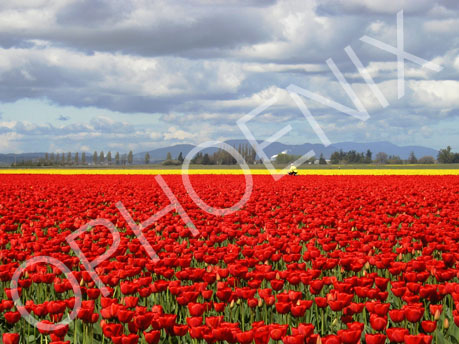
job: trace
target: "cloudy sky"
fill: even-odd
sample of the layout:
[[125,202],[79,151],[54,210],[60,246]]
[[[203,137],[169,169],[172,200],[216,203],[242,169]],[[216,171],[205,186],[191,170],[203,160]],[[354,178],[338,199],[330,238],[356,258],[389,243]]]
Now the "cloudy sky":
[[[153,1],[149,0],[13,0],[0,2],[0,152],[111,150],[138,152],[177,143],[200,143],[210,140],[244,138],[235,121],[276,95],[277,101],[248,124],[257,139],[266,139],[288,123],[294,129],[279,141],[288,143],[321,142],[286,90],[292,83],[349,107],[355,107],[325,61],[331,58],[368,111],[370,119],[363,121],[302,97],[315,119],[332,143],[346,141],[388,141],[402,145],[414,144],[440,148],[449,145],[459,151],[459,2],[455,0],[310,0],[306,1],[228,0]],[[401,9],[404,16],[404,51],[442,66],[442,70],[437,72],[405,60],[405,95],[399,99],[397,92],[397,56],[360,40],[365,35],[397,47],[397,13]],[[350,45],[388,102],[386,108],[380,104],[344,50]]]

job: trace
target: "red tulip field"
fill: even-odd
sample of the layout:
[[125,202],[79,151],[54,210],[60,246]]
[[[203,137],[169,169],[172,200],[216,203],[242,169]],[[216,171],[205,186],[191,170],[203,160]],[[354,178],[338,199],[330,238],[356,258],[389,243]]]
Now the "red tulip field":
[[[356,344],[406,343],[410,344],[459,343],[459,176],[287,176],[276,182],[270,175],[253,176],[253,191],[247,203],[240,209],[223,216],[202,210],[189,195],[179,175],[163,176],[164,180],[196,228],[194,235],[177,210],[168,211],[148,227],[138,227],[159,259],[152,260],[138,235],[116,205],[120,201],[137,225],[172,204],[152,175],[2,175],[0,181],[0,331],[4,343],[221,343]],[[245,191],[244,175],[190,175],[194,190],[205,203],[216,208],[230,208],[241,199]],[[69,235],[96,218],[112,224],[121,239],[114,252],[99,260],[112,246],[115,238],[108,226],[89,227],[73,240],[107,290],[106,296],[67,239]],[[38,256],[52,257],[53,261],[22,265]],[[39,323],[36,327],[24,318],[23,311]],[[16,287],[12,282],[15,273],[20,276]],[[61,261],[69,273],[52,262]],[[51,329],[39,325],[62,324]],[[72,321],[62,322],[73,312]],[[14,291],[21,302],[15,302]]]

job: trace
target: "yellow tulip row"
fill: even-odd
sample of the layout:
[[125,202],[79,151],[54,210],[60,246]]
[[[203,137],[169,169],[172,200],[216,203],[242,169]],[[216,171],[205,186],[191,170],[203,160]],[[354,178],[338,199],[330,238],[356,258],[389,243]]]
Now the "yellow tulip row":
[[[182,169],[2,169],[0,174],[45,174],[68,175],[159,175],[178,175],[182,174]],[[459,175],[459,169],[405,169],[401,168],[399,169],[308,169],[298,170],[298,175]],[[241,169],[190,169],[187,174],[191,174],[241,175],[246,172]],[[247,172],[253,175],[269,175],[270,171],[266,169],[252,169]],[[277,173],[282,174],[282,171],[278,169]]]

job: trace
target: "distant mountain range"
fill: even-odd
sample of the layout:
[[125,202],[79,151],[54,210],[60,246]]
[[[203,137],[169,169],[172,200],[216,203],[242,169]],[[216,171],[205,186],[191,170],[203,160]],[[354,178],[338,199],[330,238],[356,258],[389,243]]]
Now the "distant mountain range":
[[[389,155],[397,155],[403,159],[407,159],[412,151],[418,158],[429,155],[437,158],[438,151],[431,148],[420,146],[398,146],[389,142],[374,142],[364,143],[344,142],[333,144],[327,147],[321,144],[313,144],[307,143],[299,145],[290,145],[277,142],[274,142],[264,149],[268,157],[278,154],[285,151],[289,154],[302,155],[313,150],[318,158],[322,153],[326,159],[329,159],[332,153],[341,150],[346,151],[354,150],[359,153],[364,153],[369,149],[373,154],[373,159],[378,152],[384,152]],[[184,157],[196,146],[188,144],[181,144],[168,147],[161,148],[149,151],[151,161],[164,161],[169,151],[175,160],[181,151]],[[248,144],[247,140],[228,140],[226,143],[237,148],[239,145]],[[147,152],[142,152],[134,155],[135,161],[143,161]],[[218,148],[209,148],[202,151],[205,153],[214,153]]]
[[[374,158],[377,152],[384,152],[390,155],[397,155],[403,159],[407,159],[412,151],[418,158],[424,156],[429,156],[437,157],[438,151],[431,148],[420,146],[400,146],[387,142],[374,142],[364,143],[346,142],[336,143],[326,147],[321,144],[313,144],[307,143],[299,145],[290,145],[277,142],[274,142],[265,149],[266,154],[270,157],[285,151],[289,154],[302,155],[313,150],[318,158],[322,153],[326,159],[329,159],[332,153],[336,151],[342,150],[346,152],[352,150],[365,153],[368,149],[372,151]],[[177,158],[181,151],[184,157],[196,146],[189,144],[179,144],[177,145],[160,148],[149,151],[151,163],[160,162],[166,159],[167,153],[170,152],[173,159]],[[23,153],[19,154],[0,154],[0,165],[11,165],[14,161],[31,160],[36,160],[45,156],[45,153]],[[134,163],[143,163],[146,152],[134,153]],[[226,143],[237,148],[239,145],[243,145],[249,142],[245,140],[228,140]],[[206,148],[202,153],[214,153],[218,148]],[[92,153],[88,152],[86,154],[88,163],[92,160]]]

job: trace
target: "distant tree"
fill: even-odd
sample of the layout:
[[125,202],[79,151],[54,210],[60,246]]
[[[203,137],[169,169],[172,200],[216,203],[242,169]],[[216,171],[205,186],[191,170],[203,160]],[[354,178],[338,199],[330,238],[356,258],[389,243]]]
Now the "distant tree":
[[128,154],[127,161],[130,165],[131,164],[133,163],[133,154],[132,149],[131,152],[130,150]]
[[339,151],[335,151],[331,156],[329,161],[333,164],[353,164],[372,163],[372,153],[369,149],[365,154],[362,152],[360,153],[355,150],[351,150],[347,152]]
[[105,152],[101,151],[99,157],[99,163],[102,164],[105,162],[105,158],[104,153]]
[[75,165],[78,165],[79,163],[79,154],[77,151],[74,156],[74,161]]
[[299,157],[300,156],[287,154],[280,153],[282,154],[278,154],[275,160],[276,163],[279,164],[287,164],[296,161]]
[[167,152],[166,160],[172,160],[172,157],[170,152]]
[[71,164],[72,158],[71,152],[68,152],[67,157],[66,163],[69,164]]
[[94,151],[93,156],[93,161],[94,165],[97,165],[97,161],[98,161],[97,157],[97,153],[98,152]]
[[321,152],[319,160],[319,164],[327,164],[327,163],[322,153]]
[[424,156],[420,158],[419,157],[418,163],[421,164],[434,164],[435,162],[435,161],[434,157],[430,156]]
[[45,158],[45,163],[48,164],[49,164],[49,154],[47,153],[45,153],[45,157],[44,160]]
[[191,163],[194,164],[201,164],[202,162],[203,156],[202,152],[198,152],[191,160]]
[[121,165],[126,165],[127,161],[127,156],[126,154],[122,154],[121,159]]
[[61,154],[61,164],[64,165],[65,163],[65,154],[63,151]]
[[52,153],[51,152],[50,157],[49,159],[51,164],[54,164],[55,162],[55,155],[56,154]]
[[453,163],[454,161],[455,155],[452,151],[451,153],[451,147],[449,146],[448,145],[446,149],[441,149],[438,154],[437,159],[439,163],[447,164],[448,163]]
[[115,164],[118,165],[120,164],[120,156],[118,151],[115,155]]
[[383,152],[378,152],[380,153],[377,153],[375,158],[375,162],[380,164],[384,164],[388,163],[388,156],[387,154]]
[[[214,152],[210,158],[212,164],[223,165],[232,165],[237,163],[236,159],[228,152],[225,150],[220,148],[215,152]],[[197,157],[197,160],[199,160],[199,157]],[[202,159],[202,155],[201,153],[201,157]]]
[[177,159],[180,163],[183,163],[184,159],[182,153],[183,152],[180,152]]
[[411,151],[408,159],[408,163],[410,164],[414,164],[418,163],[418,160],[415,155],[413,151]]
[[399,156],[395,155],[393,156],[389,156],[388,158],[388,162],[389,164],[398,165],[403,164],[403,161]]
[[107,154],[107,156],[106,156],[108,164],[111,165],[112,161],[112,155],[110,150]]
[[82,159],[82,164],[85,165],[86,163],[86,154],[84,151],[82,154],[82,158],[81,161]]
[[211,164],[211,161],[208,153],[205,153],[203,157],[202,162],[203,165],[207,165]]
[[149,164],[150,162],[150,154],[147,152],[145,155],[145,164]]
[[371,150],[368,149],[365,155],[365,161],[363,162],[368,163],[372,163],[372,154]]
[[331,164],[339,164],[340,162],[340,156],[339,152],[335,152],[331,154],[330,160]]

